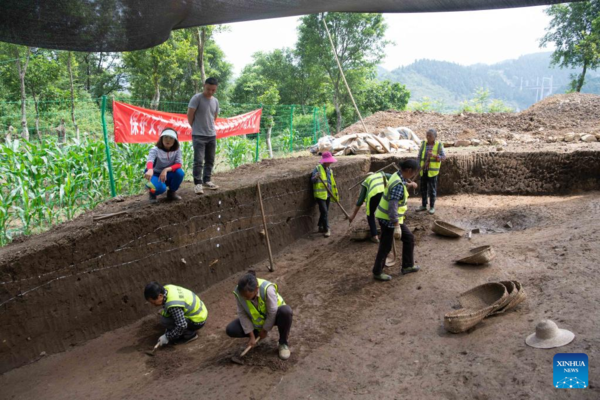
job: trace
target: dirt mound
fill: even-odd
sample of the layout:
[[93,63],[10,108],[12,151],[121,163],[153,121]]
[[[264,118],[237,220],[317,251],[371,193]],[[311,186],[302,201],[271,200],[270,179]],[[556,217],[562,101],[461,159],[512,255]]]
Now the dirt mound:
[[[600,133],[600,95],[572,93],[552,96],[519,113],[504,113],[482,114],[469,113],[457,114],[441,114],[433,112],[411,111],[397,111],[393,110],[378,112],[365,119],[365,124],[371,133],[380,133],[385,131],[387,127],[396,127],[405,126],[411,128],[420,137],[424,138],[426,130],[430,128],[437,129],[442,140],[450,142],[460,139],[470,139],[477,138],[484,139],[499,138],[511,140],[540,138],[561,136],[569,132],[582,133]],[[364,129],[359,121],[340,132],[337,136],[353,133],[362,133]]]

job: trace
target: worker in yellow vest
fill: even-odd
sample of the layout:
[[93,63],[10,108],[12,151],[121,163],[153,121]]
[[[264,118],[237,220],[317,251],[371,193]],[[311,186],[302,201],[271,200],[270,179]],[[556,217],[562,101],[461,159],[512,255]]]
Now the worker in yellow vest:
[[194,292],[179,286],[169,284],[164,286],[156,282],[151,282],[146,285],[144,292],[145,299],[153,305],[157,307],[162,307],[161,318],[161,324],[166,327],[166,332],[159,338],[158,343],[161,347],[168,344],[185,344],[197,339],[198,337],[197,331],[205,325],[207,319],[208,313],[206,306]]
[[363,203],[365,203],[366,213],[371,235],[370,241],[374,243],[379,243],[376,221],[375,220],[375,213],[383,194],[388,181],[392,175],[382,172],[375,173],[370,173],[361,184],[361,190],[356,204],[349,222],[352,223],[361,207]]
[[236,298],[238,318],[226,326],[226,333],[229,337],[238,338],[245,337],[249,338],[248,346],[255,347],[258,338],[265,339],[274,326],[277,326],[279,333],[279,357],[283,360],[287,360],[291,354],[288,343],[289,335],[292,323],[292,310],[279,293],[277,285],[268,281],[257,278],[254,271],[248,271],[238,282],[234,292]]
[[[330,166],[337,161],[330,152],[324,152],[320,161],[320,164],[314,169],[311,177],[311,181],[313,184],[313,194],[319,207],[320,215],[318,223],[319,232],[324,233],[324,237],[330,237],[331,233],[328,221],[328,212],[330,201],[339,202],[339,195],[333,173]],[[332,197],[329,192],[333,193],[333,199]]]
[[403,275],[418,271],[420,268],[414,264],[414,236],[404,223],[405,216],[409,194],[407,188],[417,188],[417,183],[406,181],[414,179],[419,169],[418,160],[411,159],[400,162],[400,171],[393,174],[389,181],[375,214],[380,223],[381,229],[381,237],[378,251],[373,269],[374,279],[387,282],[393,278],[389,275],[383,273],[386,259],[392,248],[394,238],[402,240],[402,266],[401,271]]
[[435,213],[435,203],[437,195],[437,184],[438,176],[440,171],[441,163],[446,157],[442,143],[437,140],[437,131],[434,129],[429,129],[426,134],[426,140],[422,141],[419,154],[421,183],[422,205],[417,211],[427,211],[427,200],[429,195],[429,203],[430,207],[429,211],[430,215]]

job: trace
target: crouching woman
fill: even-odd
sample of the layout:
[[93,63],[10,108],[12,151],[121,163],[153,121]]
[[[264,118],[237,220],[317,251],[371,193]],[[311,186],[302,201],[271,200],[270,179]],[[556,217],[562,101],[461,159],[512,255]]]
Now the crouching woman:
[[182,154],[178,140],[178,135],[176,131],[170,128],[163,130],[156,145],[149,152],[144,177],[149,181],[146,185],[149,190],[149,201],[156,202],[157,196],[167,191],[167,200],[181,200],[181,197],[176,194],[184,178],[184,171],[181,169],[182,165]]
[[284,300],[278,292],[278,288],[276,284],[256,277],[254,271],[248,271],[238,282],[234,292],[237,302],[238,319],[231,322],[226,329],[228,337],[239,338],[245,337],[249,338],[248,345],[252,347],[256,345],[258,338],[265,339],[274,326],[277,326],[279,333],[279,357],[283,360],[287,360],[290,356],[288,340],[292,322],[292,310],[290,306],[286,305]]

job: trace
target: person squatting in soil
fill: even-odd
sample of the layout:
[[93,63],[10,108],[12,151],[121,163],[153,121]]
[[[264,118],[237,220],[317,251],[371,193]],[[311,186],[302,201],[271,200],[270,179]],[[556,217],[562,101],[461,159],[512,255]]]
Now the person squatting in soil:
[[208,311],[205,305],[195,293],[185,288],[174,285],[167,285],[163,286],[156,282],[151,282],[146,285],[144,292],[145,299],[154,306],[164,308],[161,312],[161,324],[166,328],[166,332],[157,340],[160,347],[170,344],[185,344],[198,338],[197,331],[205,325],[208,315]]
[[[331,164],[337,162],[330,152],[323,152],[320,162],[313,171],[311,177],[311,181],[313,184],[313,194],[319,207],[320,217],[318,223],[319,232],[324,233],[324,237],[330,237],[331,233],[328,221],[328,212],[331,199],[335,202],[339,202],[339,195],[334,177],[333,171],[330,169]],[[330,191],[333,195],[333,200],[329,193]],[[324,183],[328,184],[326,189]]]
[[274,326],[278,326],[279,336],[279,357],[283,360],[287,360],[291,355],[288,343],[293,314],[291,308],[278,293],[278,285],[256,277],[255,271],[248,271],[238,282],[234,292],[237,302],[237,310],[238,318],[227,325],[226,333],[229,337],[236,338],[249,337],[248,345],[254,347],[258,338],[265,339]]
[[437,131],[434,129],[429,129],[426,134],[426,140],[421,142],[421,148],[419,153],[422,201],[422,206],[416,211],[427,211],[427,200],[429,195],[429,203],[430,207],[429,211],[430,215],[435,213],[435,202],[437,195],[437,183],[442,161],[446,159],[443,144],[437,140]]
[[370,240],[374,243],[379,243],[378,231],[375,219],[375,213],[385,190],[388,181],[392,175],[382,172],[375,173],[369,173],[369,175],[362,183],[358,199],[349,222],[351,224],[355,218],[363,203],[365,203],[366,213],[371,235]]
[[405,214],[407,210],[408,192],[408,187],[417,188],[417,183],[406,181],[413,179],[419,169],[419,164],[414,158],[400,162],[400,171],[393,174],[389,181],[375,214],[380,224],[382,233],[373,271],[374,279],[382,281],[389,281],[393,277],[383,273],[386,259],[392,248],[394,238],[402,241],[402,263],[401,274],[417,272],[420,268],[414,264],[414,236],[410,230],[404,223]]
[[178,134],[174,129],[166,128],[161,133],[158,141],[154,147],[150,149],[147,159],[146,168],[144,172],[144,177],[149,181],[146,184],[149,190],[149,199],[152,203],[157,201],[157,196],[167,191],[167,200],[181,200],[181,197],[176,194],[184,178],[184,172],[182,169],[182,154],[178,139]]
[[197,194],[203,194],[203,187],[214,190],[218,189],[218,186],[211,181],[211,175],[215,160],[216,146],[216,122],[220,110],[218,101],[214,96],[218,87],[218,83],[217,78],[211,78],[206,79],[202,93],[195,94],[189,102],[187,116],[189,124],[192,128],[192,141],[194,152],[193,172],[194,184],[194,192]]

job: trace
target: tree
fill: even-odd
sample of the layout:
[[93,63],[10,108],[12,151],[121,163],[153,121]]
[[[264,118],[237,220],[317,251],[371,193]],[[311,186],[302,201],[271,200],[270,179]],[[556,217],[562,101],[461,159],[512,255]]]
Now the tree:
[[123,87],[125,74],[122,64],[122,57],[121,53],[117,53],[96,52],[94,53],[74,53],[79,68],[78,72],[83,88],[90,93],[92,98],[98,98],[104,95],[108,95],[120,91]]
[[574,76],[571,85],[571,89],[580,92],[585,82],[586,73],[588,69],[596,69],[600,64],[600,0],[590,0],[588,1],[553,5],[546,9],[546,13],[552,18],[546,34],[541,40],[540,46],[545,47],[549,43],[555,43],[556,49],[552,56],[552,65],[571,68],[582,67],[582,72]]
[[378,111],[392,110],[404,110],[408,103],[410,97],[410,93],[405,86],[398,83],[393,83],[387,80],[383,81],[372,80],[367,82],[357,93],[357,99],[359,108],[369,113],[374,113]]
[[334,50],[337,55],[350,87],[355,89],[363,85],[370,76],[374,76],[375,67],[381,60],[384,54],[384,49],[388,42],[384,40],[386,26],[382,15],[371,13],[325,13],[317,15],[309,15],[301,18],[297,47],[297,51],[303,66],[313,66],[327,77],[329,93],[332,98],[336,112],[336,127],[339,132],[342,128],[343,105],[349,103],[349,98],[347,94],[325,29],[323,25],[323,18],[325,18],[334,43]]
[[21,135],[24,140],[29,140],[29,132],[27,124],[27,117],[26,104],[27,98],[25,80],[26,74],[29,64],[31,53],[31,48],[23,46],[10,44],[6,44],[6,49],[13,55],[18,79],[19,83],[21,103],[21,124],[22,130]]

